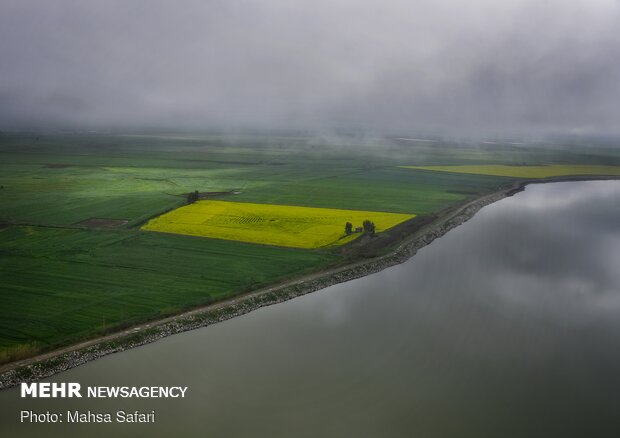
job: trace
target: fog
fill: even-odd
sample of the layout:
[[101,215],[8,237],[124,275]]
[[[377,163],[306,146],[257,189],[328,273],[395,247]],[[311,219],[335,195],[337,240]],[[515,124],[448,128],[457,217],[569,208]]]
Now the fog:
[[316,0],[303,2],[291,0],[109,0],[103,1],[65,0],[0,0],[0,129],[32,127],[133,128],[148,126],[176,129],[205,129],[214,127],[303,128],[359,127],[373,129],[478,131],[482,129],[579,133],[614,133],[620,121],[620,3],[616,0],[471,0],[467,2],[452,0]]

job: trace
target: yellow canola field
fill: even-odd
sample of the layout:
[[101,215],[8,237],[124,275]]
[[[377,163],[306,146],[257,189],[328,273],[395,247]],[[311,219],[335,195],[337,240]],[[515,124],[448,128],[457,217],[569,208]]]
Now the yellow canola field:
[[364,220],[370,220],[374,222],[378,233],[414,217],[414,214],[402,214],[368,211],[363,211],[248,203],[208,200],[184,206],[153,219],[143,226],[142,230],[198,236],[280,246],[303,248],[315,248],[346,243],[358,237],[360,232],[346,237],[344,230],[345,222],[351,222],[354,227],[361,227]]
[[603,175],[612,176],[616,176],[620,175],[620,166],[590,165],[552,165],[530,166],[488,165],[455,165],[451,166],[401,166],[399,167],[423,170],[446,172],[512,177],[521,178],[540,178],[566,176]]

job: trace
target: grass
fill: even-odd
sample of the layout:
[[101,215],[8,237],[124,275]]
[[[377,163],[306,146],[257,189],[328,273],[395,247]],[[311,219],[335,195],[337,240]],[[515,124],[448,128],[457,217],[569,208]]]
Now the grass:
[[364,220],[372,220],[375,224],[378,233],[416,216],[411,214],[402,214],[371,211],[363,211],[264,204],[244,203],[221,201],[200,201],[172,211],[151,220],[141,229],[145,230],[189,235],[255,243],[300,248],[317,248],[332,245],[340,245],[355,239],[360,233],[347,236],[344,232],[345,222],[351,222],[354,228],[361,227]]
[[[63,226],[72,226],[93,217],[128,220],[126,228],[136,227],[152,217],[185,204],[184,194],[190,191],[226,191],[237,188],[242,192],[234,201],[330,208],[428,214],[502,184],[501,179],[478,175],[432,174],[397,168],[402,162],[423,163],[460,162],[474,151],[451,148],[429,150],[385,145],[378,148],[361,148],[356,145],[318,145],[295,139],[252,137],[231,140],[223,136],[192,137],[87,135],[27,137],[0,135],[0,214],[0,222]],[[490,160],[499,152],[481,151],[473,156]]]
[[[41,135],[0,133],[0,361],[32,355],[38,350],[67,344],[124,326],[233,296],[275,281],[319,269],[342,259],[331,249],[293,249],[223,240],[138,231],[148,220],[185,205],[185,194],[191,191],[212,192],[240,190],[234,197],[237,209],[252,208],[252,204],[274,204],[346,211],[345,217],[332,218],[334,234],[320,242],[311,228],[318,218],[306,215],[296,220],[276,216],[276,223],[293,227],[292,238],[302,238],[311,246],[335,241],[343,233],[345,220],[359,225],[359,219],[373,218],[381,230],[382,219],[365,214],[357,219],[351,217],[352,210],[426,216],[456,203],[507,186],[512,180],[503,174],[493,175],[400,168],[403,163],[419,166],[532,166],[555,165],[620,166],[620,150],[611,143],[563,146],[559,144],[490,145],[467,143],[415,143],[386,138],[369,139],[345,135],[334,140],[294,134],[124,135],[93,134]],[[106,230],[85,229],[80,223],[92,218],[127,220],[127,224]],[[212,201],[233,200],[229,197],[214,197]],[[232,229],[238,239],[239,227]]]
[[0,350],[8,354],[18,353],[27,345],[35,343],[42,347],[62,344],[104,332],[122,324],[141,321],[173,313],[189,307],[216,301],[339,260],[337,256],[325,252],[290,249],[155,233],[54,229],[39,227],[10,227],[0,231],[1,276],[0,299]]
[[485,165],[457,165],[455,166],[402,166],[403,168],[443,172],[499,176],[521,178],[541,178],[565,176],[593,176],[597,175],[614,176],[620,175],[620,166],[594,165],[555,165],[533,166]]
[[[237,242],[137,231],[147,220],[185,205],[185,193],[196,190],[207,192],[240,190],[233,200],[246,203],[281,204],[319,208],[426,214],[496,186],[499,180],[487,176],[432,174],[395,168],[396,159],[351,145],[332,146],[309,144],[307,139],[257,136],[179,136],[56,135],[38,136],[0,134],[0,227],[13,224],[0,232],[0,351],[5,358],[26,356],[36,349],[62,345],[125,325],[162,316],[193,306],[229,297],[280,279],[319,269],[341,258],[325,251],[269,247]],[[86,230],[79,223],[92,218],[121,219],[128,223],[110,230]],[[331,242],[341,236],[347,219],[360,225],[347,211],[347,218],[338,219]],[[381,220],[374,220],[381,230]]]

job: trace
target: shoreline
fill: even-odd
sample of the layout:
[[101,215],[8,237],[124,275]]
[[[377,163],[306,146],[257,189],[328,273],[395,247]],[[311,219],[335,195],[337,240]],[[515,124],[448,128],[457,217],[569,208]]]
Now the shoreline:
[[31,382],[54,375],[104,356],[150,343],[171,335],[207,326],[243,315],[259,308],[276,304],[341,283],[366,276],[405,262],[415,255],[417,251],[472,218],[482,208],[524,190],[527,185],[560,182],[603,180],[619,180],[619,176],[559,177],[515,181],[511,186],[445,209],[437,218],[406,237],[387,254],[366,260],[352,262],[346,265],[321,270],[251,292],[217,303],[187,311],[173,316],[138,325],[112,334],[75,344],[46,353],[0,366],[0,390],[15,386],[22,382]]

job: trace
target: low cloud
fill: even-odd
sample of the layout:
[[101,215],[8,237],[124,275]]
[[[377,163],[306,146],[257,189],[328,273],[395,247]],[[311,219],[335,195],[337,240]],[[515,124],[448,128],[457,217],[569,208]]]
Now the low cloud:
[[620,121],[620,32],[620,4],[615,0],[535,1],[530,0],[414,1],[342,0],[299,2],[280,0],[185,0],[174,2],[151,0],[88,2],[73,0],[0,0],[0,128],[31,126],[120,127],[161,126],[172,128],[249,127],[285,127],[330,128],[351,126],[375,129],[548,130],[567,132],[613,132]]

